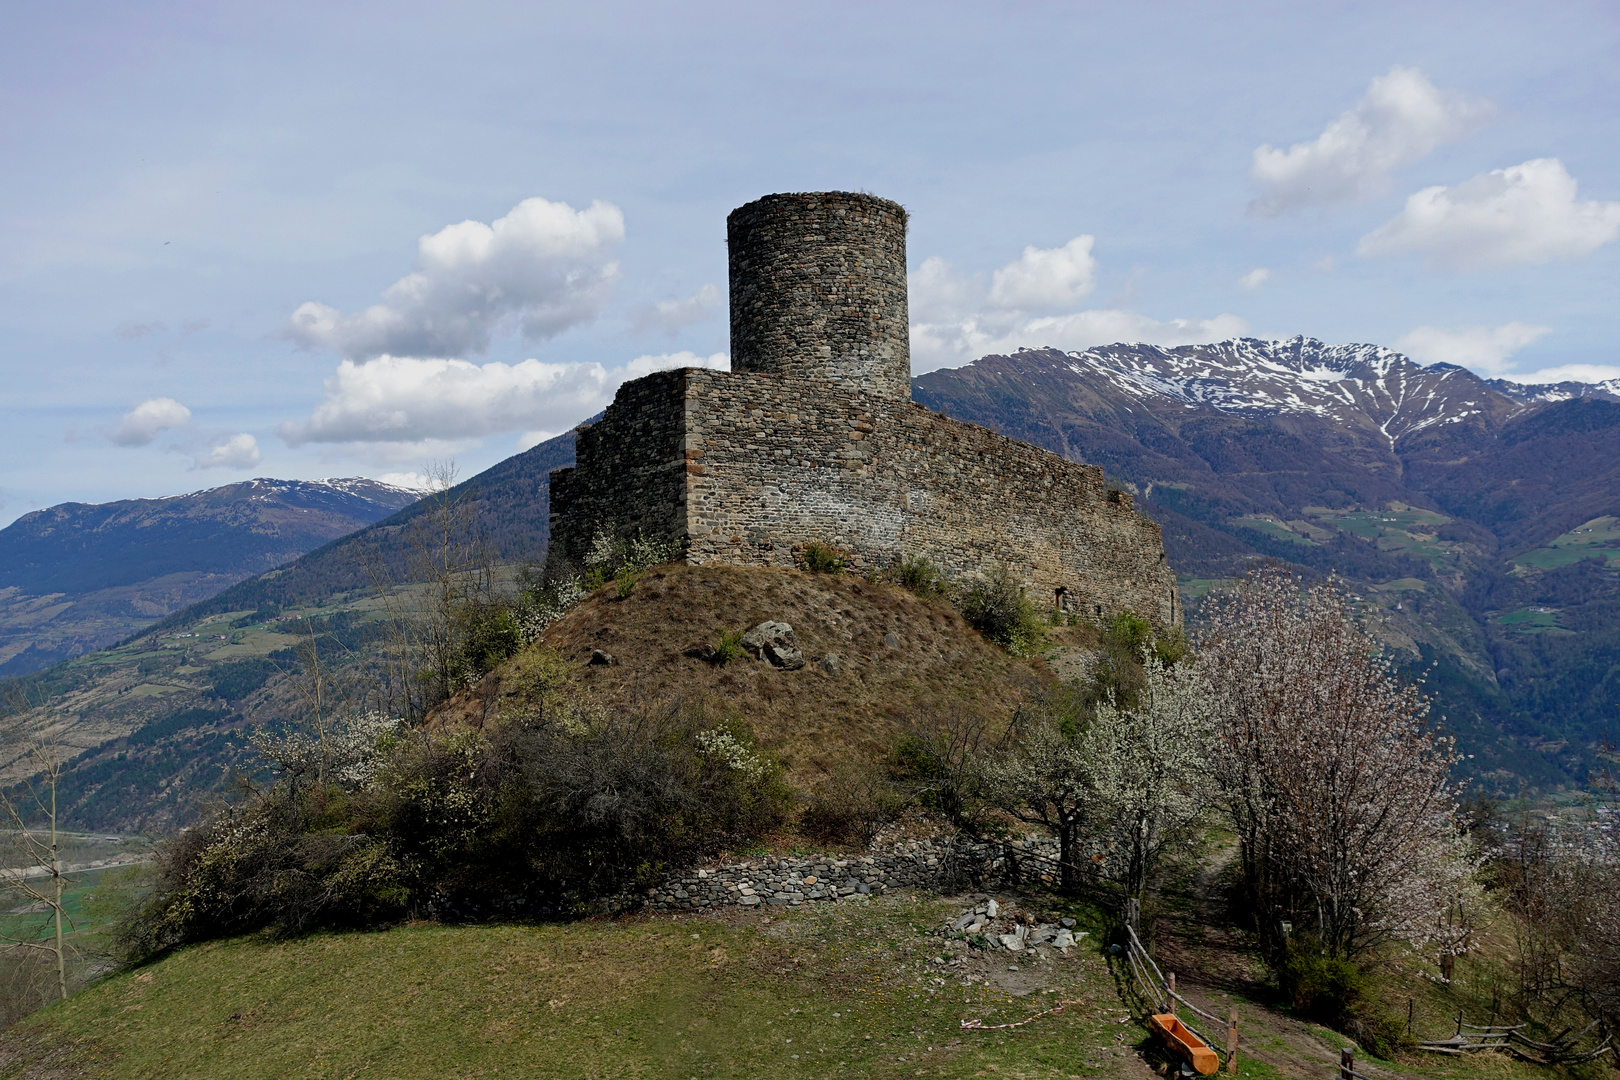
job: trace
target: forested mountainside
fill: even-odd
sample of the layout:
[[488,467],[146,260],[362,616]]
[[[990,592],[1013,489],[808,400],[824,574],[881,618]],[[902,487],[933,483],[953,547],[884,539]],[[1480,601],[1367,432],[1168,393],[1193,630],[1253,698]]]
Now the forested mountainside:
[[0,675],[23,674],[123,639],[165,616],[245,578],[262,573],[415,502],[422,493],[364,478],[288,481],[260,478],[168,498],[125,500],[102,504],[67,503],[28,513],[0,531]]
[[1613,732],[1620,685],[1620,384],[1529,386],[1485,380],[1452,365],[1421,366],[1386,348],[1294,340],[1238,340],[1176,349],[1120,344],[1076,353],[1030,349],[920,376],[913,385],[916,401],[1102,467],[1137,493],[1141,509],[1162,524],[1171,563],[1192,595],[1262,558],[1285,560],[1313,572],[1339,571],[1376,607],[1387,639],[1405,650],[1414,670],[1427,670],[1440,710],[1468,741],[1479,775],[1502,789],[1532,783],[1581,782],[1602,740]]

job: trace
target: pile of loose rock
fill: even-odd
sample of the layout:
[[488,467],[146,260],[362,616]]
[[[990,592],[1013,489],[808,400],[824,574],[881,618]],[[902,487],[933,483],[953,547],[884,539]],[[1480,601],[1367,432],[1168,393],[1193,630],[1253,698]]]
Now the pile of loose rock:
[[1042,919],[1031,913],[1019,912],[989,896],[978,897],[979,903],[947,923],[946,934],[960,936],[984,947],[998,947],[1016,953],[1042,945],[1065,951],[1087,936],[1086,932],[1074,932],[1076,922],[1073,918]]

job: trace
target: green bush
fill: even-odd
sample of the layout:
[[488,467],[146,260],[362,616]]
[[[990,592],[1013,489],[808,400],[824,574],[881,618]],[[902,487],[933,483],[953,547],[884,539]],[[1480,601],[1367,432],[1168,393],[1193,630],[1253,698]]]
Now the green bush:
[[286,935],[321,927],[370,927],[413,916],[453,919],[577,912],[599,899],[730,848],[744,847],[782,822],[790,802],[778,765],[758,749],[746,727],[687,712],[582,714],[555,707],[537,715],[480,730],[416,731],[372,740],[362,768],[316,768],[325,743],[304,737],[262,741],[287,769],[273,786],[166,844],[156,865],[153,895],[119,929],[125,954],[136,959],[187,942],[260,931]]
[[902,556],[891,568],[887,576],[896,584],[918,595],[933,598],[940,598],[948,595],[948,584],[939,568],[925,556]]
[[1004,564],[996,568],[988,579],[975,585],[963,598],[961,606],[963,617],[984,635],[1018,656],[1028,656],[1036,654],[1046,641],[1044,621],[1040,612],[1027,595],[1020,580]]
[[745,659],[748,654],[742,643],[743,631],[727,631],[722,633],[718,644],[715,648],[712,661],[717,664],[724,664],[734,661]]
[[1347,960],[1323,955],[1311,940],[1289,940],[1284,960],[1277,973],[1279,986],[1289,1004],[1298,1015],[1342,1031],[1375,1056],[1388,1059],[1400,1050],[1410,1048],[1412,1041],[1402,1021],[1381,1007],[1373,991],[1371,981],[1361,967]]
[[830,574],[842,574],[846,568],[846,558],[844,553],[835,548],[820,542],[811,542],[804,547],[800,555],[800,564],[803,569],[811,573]]

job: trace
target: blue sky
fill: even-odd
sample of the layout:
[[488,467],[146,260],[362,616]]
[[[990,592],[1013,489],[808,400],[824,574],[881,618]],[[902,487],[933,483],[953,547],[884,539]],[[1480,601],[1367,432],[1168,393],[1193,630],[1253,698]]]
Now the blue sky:
[[1180,343],[1244,334],[1380,343],[1518,378],[1619,376],[1620,11],[1611,4],[592,4],[96,4],[7,5],[0,32],[0,523],[53,502],[170,494],[253,476],[400,475],[452,456],[465,476],[589,415],[623,379],[666,363],[726,361],[724,214],[771,190],[860,189],[908,206],[916,370],[1023,345],[1077,348],[1124,339]]

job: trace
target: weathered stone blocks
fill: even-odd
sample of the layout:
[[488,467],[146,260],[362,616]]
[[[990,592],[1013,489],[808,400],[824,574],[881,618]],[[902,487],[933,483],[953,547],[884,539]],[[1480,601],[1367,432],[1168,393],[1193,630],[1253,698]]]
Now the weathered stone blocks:
[[824,378],[874,395],[910,399],[908,292],[906,269],[906,211],[894,202],[857,192],[771,194],[737,209],[728,216],[732,370]]

